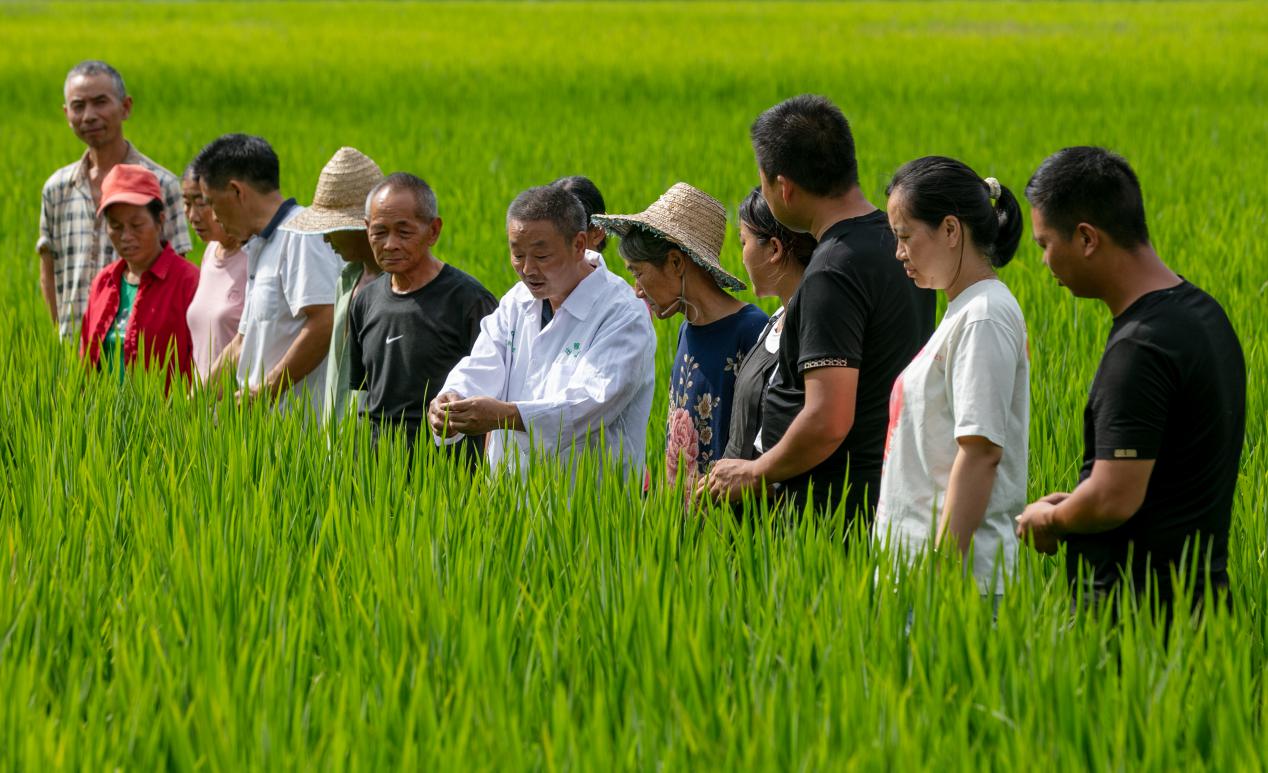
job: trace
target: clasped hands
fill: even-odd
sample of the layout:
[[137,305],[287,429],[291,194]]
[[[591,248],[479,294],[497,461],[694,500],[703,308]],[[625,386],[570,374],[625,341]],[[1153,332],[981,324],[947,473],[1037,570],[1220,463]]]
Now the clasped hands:
[[694,492],[696,499],[707,498],[723,502],[737,502],[742,499],[744,492],[766,493],[768,488],[756,461],[728,458],[717,460],[697,481]]
[[1021,542],[1029,541],[1036,551],[1046,554],[1055,554],[1058,549],[1061,533],[1054,519],[1057,506],[1071,495],[1067,492],[1053,492],[1028,505],[1022,513],[1016,517],[1016,535]]
[[453,392],[446,392],[439,395],[429,404],[427,416],[431,430],[438,437],[452,437],[456,435],[481,435],[497,429],[522,430],[523,426],[518,407],[514,404],[483,396],[464,398]]

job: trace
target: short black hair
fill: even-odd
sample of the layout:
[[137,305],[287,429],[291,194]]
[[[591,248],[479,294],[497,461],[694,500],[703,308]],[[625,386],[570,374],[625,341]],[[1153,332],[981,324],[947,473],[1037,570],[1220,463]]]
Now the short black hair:
[[366,219],[370,218],[371,203],[378,194],[385,190],[410,193],[415,198],[415,215],[423,222],[430,223],[438,217],[438,203],[434,191],[426,181],[408,172],[395,172],[388,175],[373,187],[367,196],[365,207]]
[[68,83],[73,77],[80,76],[88,77],[98,75],[107,75],[110,79],[120,102],[127,98],[127,91],[123,78],[116,68],[101,60],[85,60],[72,67],[67,74],[64,83]]
[[768,180],[772,182],[781,175],[817,196],[839,196],[858,184],[858,172],[854,141],[848,122],[838,107],[825,97],[807,94],[791,98],[766,110],[753,123],[750,134],[758,165]]
[[280,164],[276,154],[268,142],[259,137],[243,134],[226,134],[214,140],[201,150],[192,163],[194,176],[207,184],[210,188],[224,189],[231,179],[246,183],[259,192],[268,193],[280,189]]
[[1105,232],[1121,247],[1128,248],[1150,243],[1142,194],[1137,176],[1124,158],[1104,148],[1088,146],[1064,148],[1045,159],[1030,179],[1025,190],[1025,196],[1035,210],[1064,237],[1069,237],[1079,223],[1088,223]]
[[[579,199],[585,211],[587,224],[591,223],[591,218],[597,214],[606,214],[606,204],[602,194],[595,183],[590,178],[580,175],[560,177],[550,184],[561,188],[571,193]],[[607,244],[606,234],[598,246],[598,250],[602,252]]]
[[519,194],[508,208],[506,217],[508,224],[512,221],[524,222],[550,221],[565,238],[570,238],[587,230],[588,220],[581,202],[576,196],[560,187],[548,185],[530,188]]

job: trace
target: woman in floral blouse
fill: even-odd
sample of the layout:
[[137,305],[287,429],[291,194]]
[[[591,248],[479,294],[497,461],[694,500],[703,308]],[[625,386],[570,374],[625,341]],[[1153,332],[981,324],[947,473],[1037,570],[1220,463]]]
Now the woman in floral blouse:
[[671,481],[680,476],[688,486],[721,455],[728,442],[732,396],[740,359],[752,348],[768,319],[758,307],[736,300],[726,290],[744,290],[746,285],[721,267],[719,256],[726,232],[726,211],[718,201],[686,183],[677,183],[640,215],[596,215],[592,221],[621,236],[619,251],[636,283],[636,291],[657,318],[667,319],[681,313],[685,319],[680,328],[671,378],[667,427],[666,474]]

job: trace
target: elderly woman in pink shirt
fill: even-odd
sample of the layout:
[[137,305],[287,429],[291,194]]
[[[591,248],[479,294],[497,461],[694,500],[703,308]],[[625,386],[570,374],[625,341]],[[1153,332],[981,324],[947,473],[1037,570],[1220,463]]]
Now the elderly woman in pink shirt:
[[190,168],[186,170],[181,186],[186,218],[206,246],[201,263],[201,273],[198,289],[187,311],[187,322],[192,337],[194,370],[200,381],[204,380],[221,351],[235,337],[243,310],[248,269],[247,256],[240,242],[227,235],[212,215],[212,210],[201,194],[197,179]]

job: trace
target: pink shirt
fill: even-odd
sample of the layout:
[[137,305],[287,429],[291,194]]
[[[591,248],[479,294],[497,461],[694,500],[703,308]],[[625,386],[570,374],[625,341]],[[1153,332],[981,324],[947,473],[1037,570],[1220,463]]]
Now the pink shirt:
[[232,253],[222,254],[221,244],[211,241],[205,250],[201,265],[201,275],[197,291],[187,311],[188,328],[192,337],[194,368],[200,379],[205,379],[214,360],[237,333],[243,310],[248,267],[246,253],[240,248]]

